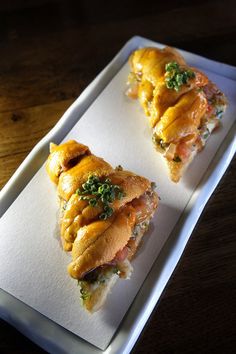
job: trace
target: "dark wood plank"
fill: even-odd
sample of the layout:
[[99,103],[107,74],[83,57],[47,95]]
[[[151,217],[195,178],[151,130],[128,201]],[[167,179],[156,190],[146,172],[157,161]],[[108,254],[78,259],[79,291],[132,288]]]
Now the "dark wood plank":
[[[24,158],[32,148],[52,127],[72,102],[113,57],[129,38],[137,34],[164,43],[182,48],[213,59],[236,65],[236,13],[234,0],[216,1],[210,0],[193,2],[184,0],[167,2],[151,1],[141,4],[133,0],[121,3],[102,0],[97,2],[54,0],[39,0],[31,1],[14,0],[7,2],[0,2],[0,165],[0,188],[4,185]],[[233,353],[235,348],[235,279],[236,275],[235,204],[236,187],[235,176],[236,165],[234,161],[207,205],[195,229],[178,266],[133,352],[137,353],[195,353]],[[5,354],[20,353],[43,353],[44,351],[32,343],[13,328],[1,320],[0,325],[0,352]]]
[[58,102],[19,110],[15,110],[11,112],[2,113],[0,123],[0,135],[1,139],[0,144],[0,166],[3,167],[0,174],[0,189],[8,180],[20,164],[32,149],[42,138],[56,124],[58,120],[69,106],[74,102],[73,98],[68,100],[60,101]]
[[[0,111],[6,111],[59,101],[76,97],[111,59],[126,41],[134,35],[139,34],[161,42],[192,50],[197,53],[230,63],[236,63],[236,54],[232,49],[236,43],[236,31],[233,25],[236,21],[236,11],[225,11],[226,2],[202,2],[194,4],[184,1],[180,8],[175,1],[173,6],[156,5],[152,1],[148,11],[137,11],[134,2],[125,7],[131,10],[130,16],[122,18],[119,11],[110,4],[106,3],[106,8],[96,5],[95,12],[91,12],[91,6],[85,1],[79,2],[60,2],[43,3],[37,7],[22,8],[10,11],[0,10],[0,48],[1,52],[0,61],[1,74],[0,97]],[[227,0],[229,8],[234,5],[234,0]],[[222,49],[226,46],[231,49],[230,55]],[[133,18],[131,15],[134,10]]]

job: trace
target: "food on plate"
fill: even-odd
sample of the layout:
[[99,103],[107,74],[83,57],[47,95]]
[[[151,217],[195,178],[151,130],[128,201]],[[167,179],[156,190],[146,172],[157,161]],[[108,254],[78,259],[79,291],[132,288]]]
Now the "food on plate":
[[219,127],[221,119],[227,105],[227,101],[225,95],[218,89],[216,85],[209,80],[207,76],[197,69],[187,65],[184,59],[178,51],[170,47],[166,47],[162,49],[156,48],[148,47],[134,51],[131,55],[129,59],[131,70],[128,79],[129,88],[126,94],[131,98],[138,99],[149,121],[150,126],[153,130],[153,142],[157,150],[163,154],[168,166],[171,180],[175,182],[179,181],[184,171],[193,159],[197,152],[202,150],[213,130]]
[[60,203],[60,230],[64,251],[71,251],[72,260],[68,267],[68,271],[71,277],[77,279],[79,283],[82,302],[85,308],[90,312],[94,312],[101,308],[112,286],[118,278],[129,278],[132,271],[130,262],[136,251],[144,234],[147,230],[158,204],[158,198],[152,183],[147,179],[125,170],[120,166],[115,169],[107,162],[91,153],[88,147],[73,140],[60,145],[50,143],[50,154],[47,160],[46,169],[50,179],[56,184]]

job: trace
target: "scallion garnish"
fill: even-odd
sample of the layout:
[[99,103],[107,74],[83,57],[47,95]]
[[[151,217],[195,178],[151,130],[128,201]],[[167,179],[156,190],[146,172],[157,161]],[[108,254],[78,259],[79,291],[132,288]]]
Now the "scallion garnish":
[[91,294],[90,293],[84,286],[84,282],[82,281],[78,281],[78,285],[80,286],[80,297],[82,301],[85,301],[90,298]]
[[195,73],[191,70],[189,69],[185,70],[181,69],[178,63],[174,61],[166,64],[165,68],[166,72],[165,75],[165,79],[166,87],[169,89],[173,89],[178,92],[180,88],[182,85],[187,83],[189,79],[191,79],[195,77]]
[[124,197],[124,193],[122,189],[117,185],[112,184],[110,179],[106,178],[103,182],[98,176],[94,175],[89,175],[89,176],[86,182],[81,185],[83,186],[76,191],[79,196],[80,200],[87,200],[90,206],[94,207],[98,205],[99,201],[103,206],[103,212],[99,216],[100,219],[105,220],[110,217],[113,213],[113,208],[109,205],[116,199],[121,199]]

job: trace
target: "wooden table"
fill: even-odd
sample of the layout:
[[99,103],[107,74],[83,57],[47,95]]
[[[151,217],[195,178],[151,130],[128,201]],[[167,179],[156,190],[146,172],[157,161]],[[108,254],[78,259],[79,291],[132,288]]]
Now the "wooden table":
[[[102,1],[93,2],[81,1],[15,1],[0,3],[0,178],[0,187],[4,185],[36,143],[52,128],[64,112],[89,83],[113,57],[129,38],[138,34],[160,42],[182,48],[213,59],[236,65],[236,9],[234,0],[216,1],[181,1],[165,2],[151,1],[138,5],[137,1],[122,2]],[[132,353],[232,353],[235,349],[236,339],[235,302],[236,264],[235,199],[236,193],[235,160],[231,165],[206,207],[197,225],[175,272],[171,278],[161,299]],[[44,352],[1,319],[0,324],[0,353],[40,353]]]

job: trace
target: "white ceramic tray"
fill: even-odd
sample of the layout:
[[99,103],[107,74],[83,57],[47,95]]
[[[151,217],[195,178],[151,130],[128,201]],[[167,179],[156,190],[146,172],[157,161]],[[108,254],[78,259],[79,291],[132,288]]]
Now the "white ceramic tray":
[[[135,290],[137,294],[104,353],[129,353],[134,345],[178,262],[194,227],[205,205],[228,166],[236,150],[235,135],[235,125],[233,121],[236,114],[236,106],[231,98],[236,95],[236,68],[225,64],[215,62],[181,50],[188,64],[198,67],[220,82],[226,82],[225,87],[229,94],[230,107],[225,125],[220,132],[215,134],[211,142],[197,162],[189,169],[189,181],[194,178],[194,165],[201,167],[201,160],[205,160],[204,173],[191,192],[190,187],[186,188],[191,195],[179,219],[163,244],[154,262],[149,264],[140,287]],[[139,47],[148,46],[156,46],[163,47],[161,43],[156,43],[140,37],[134,37],[127,43],[112,61],[87,88],[66,112],[57,124],[37,145],[31,152],[6,185],[1,192],[0,215],[7,214],[8,209],[20,194],[43,164],[48,154],[48,146],[50,141],[59,142],[68,134],[84,114],[88,116],[88,112],[97,98],[104,96],[105,88],[109,88],[114,79],[126,71],[125,64],[131,52]],[[17,328],[32,340],[49,352],[56,353],[102,353],[102,351],[51,320],[4,290],[0,290],[0,316]],[[129,163],[125,168],[141,173],[142,169],[142,162],[136,163],[128,158]],[[129,102],[131,111],[135,109],[140,117],[141,127],[144,123],[145,118],[143,112],[138,108],[138,102]],[[119,163],[117,151],[123,148],[115,146],[116,138],[114,134],[114,143],[112,147],[112,139],[104,138],[109,149],[113,148],[116,156],[115,160]],[[92,152],[103,157],[111,163],[112,155],[103,156],[107,148],[103,146],[100,152],[91,148]],[[160,180],[160,187],[168,189],[171,185],[166,185],[163,176],[156,175],[156,181]],[[146,127],[141,132],[147,141],[151,140]],[[154,179],[154,174],[148,175],[147,164],[143,174],[150,178]],[[154,158],[159,159],[158,154],[152,149]],[[91,147],[92,142],[81,141]],[[142,254],[137,261],[136,267],[138,268]],[[219,134],[221,141],[217,141],[217,134]],[[158,234],[158,228],[152,232]],[[166,196],[160,195],[164,201]],[[109,298],[116,297],[112,293]],[[3,237],[0,228],[0,238]],[[153,238],[146,243],[153,242]],[[102,134],[102,130],[96,134]],[[113,125],[108,129],[113,129]],[[210,156],[210,161],[206,160]],[[147,252],[148,246],[145,246]]]

